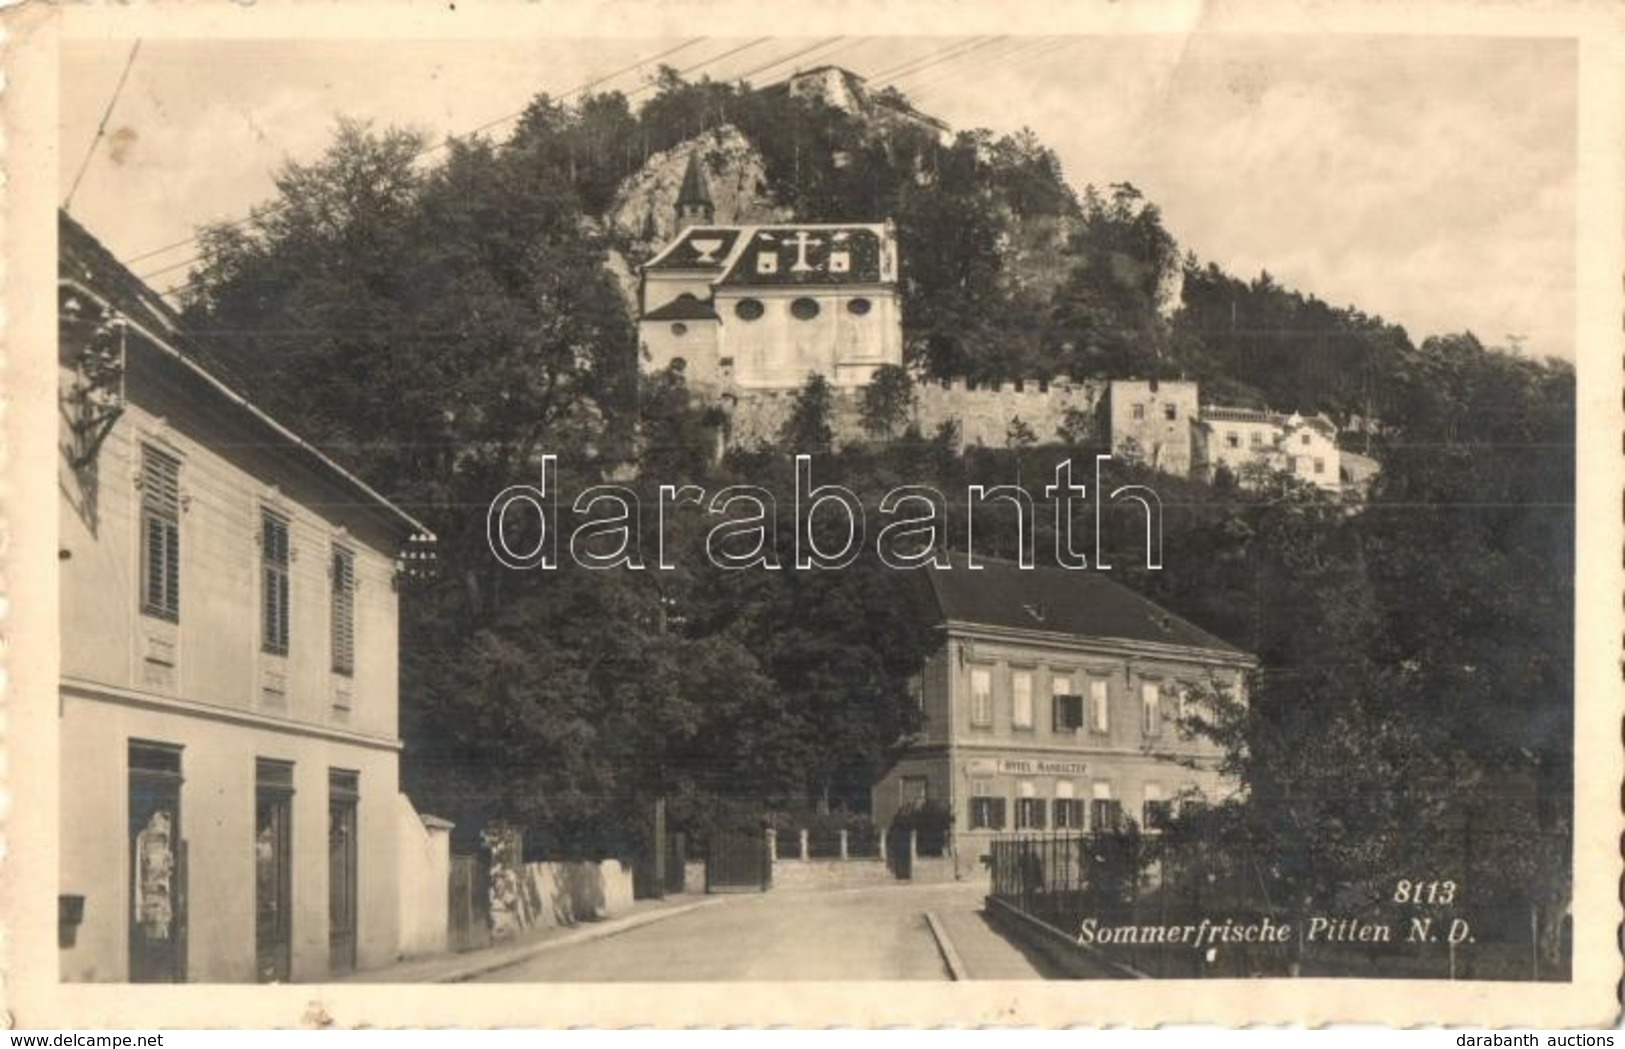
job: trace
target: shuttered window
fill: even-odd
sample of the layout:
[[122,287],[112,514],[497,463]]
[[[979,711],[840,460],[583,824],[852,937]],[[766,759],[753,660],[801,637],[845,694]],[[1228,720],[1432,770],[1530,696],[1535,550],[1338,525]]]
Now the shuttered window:
[[345,675],[353,675],[355,648],[355,558],[352,551],[336,546],[332,553],[331,576],[331,643],[333,672]]
[[289,648],[290,592],[289,563],[289,527],[287,519],[269,510],[262,510],[261,552],[262,556],[262,648],[267,653],[285,655]]
[[180,509],[179,460],[149,446],[143,446],[141,468],[141,610],[145,614],[177,622],[179,615],[179,515]]

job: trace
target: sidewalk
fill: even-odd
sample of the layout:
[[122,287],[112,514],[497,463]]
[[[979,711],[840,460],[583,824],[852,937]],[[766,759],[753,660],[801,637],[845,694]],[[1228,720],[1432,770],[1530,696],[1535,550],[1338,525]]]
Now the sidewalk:
[[954,978],[977,980],[1028,980],[1053,978],[1058,975],[1040,958],[1021,949],[988,924],[981,910],[943,910],[932,915],[936,920],[934,931],[941,943],[946,937],[945,956],[953,956]]
[[534,929],[485,948],[401,961],[389,966],[353,973],[334,982],[344,983],[445,983],[462,982],[492,971],[521,963],[546,951],[598,940],[721,902],[726,897],[695,894],[681,894],[662,899],[637,900],[626,912],[614,918],[575,925]]

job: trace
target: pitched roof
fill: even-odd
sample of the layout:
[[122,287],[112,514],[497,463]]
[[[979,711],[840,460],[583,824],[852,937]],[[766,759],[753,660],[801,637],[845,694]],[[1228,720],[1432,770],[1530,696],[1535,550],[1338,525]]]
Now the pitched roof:
[[1299,415],[1262,410],[1212,405],[1205,405],[1198,410],[1201,423],[1227,422],[1267,424],[1287,429],[1299,424],[1315,429],[1331,437],[1336,437],[1337,427],[1323,412],[1307,417]]
[[58,272],[60,280],[73,282],[94,292],[125,318],[168,340],[178,349],[229,385],[240,385],[231,368],[219,357],[188,339],[181,317],[153,289],[137,277],[86,229],[64,211],[58,210]]
[[219,398],[255,424],[269,429],[292,457],[317,470],[363,497],[365,504],[386,516],[398,530],[433,537],[431,530],[259,408],[243,392],[221,359],[191,338],[178,314],[71,216],[58,209],[58,282],[83,290],[75,296],[96,299],[106,309],[124,318],[144,343],[169,360],[180,364],[208,395]]
[[1044,565],[1025,570],[1013,562],[977,556],[978,570],[969,570],[964,553],[951,553],[949,569],[927,568],[932,594],[945,621],[1131,642],[1143,642],[1205,650],[1232,659],[1246,658],[1246,653],[1165,609],[1095,569],[1073,571]]
[[735,248],[751,227],[729,227],[695,226],[682,231],[672,242],[642,268],[647,271],[670,270],[694,270],[721,271],[731,262]]
[[647,321],[684,320],[717,320],[718,316],[710,300],[701,300],[690,293],[682,293],[672,300],[642,315],[642,319]]

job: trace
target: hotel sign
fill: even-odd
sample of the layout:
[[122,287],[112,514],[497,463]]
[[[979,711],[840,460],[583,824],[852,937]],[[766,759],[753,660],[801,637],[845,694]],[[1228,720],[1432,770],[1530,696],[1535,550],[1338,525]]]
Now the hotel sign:
[[1030,758],[978,758],[966,762],[966,772],[971,775],[991,775],[996,774],[1027,775],[1081,776],[1087,773],[1087,762]]

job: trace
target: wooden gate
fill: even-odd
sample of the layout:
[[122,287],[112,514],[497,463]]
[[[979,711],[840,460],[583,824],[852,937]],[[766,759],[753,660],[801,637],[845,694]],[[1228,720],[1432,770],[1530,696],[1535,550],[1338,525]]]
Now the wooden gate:
[[710,834],[705,863],[706,893],[753,891],[765,891],[771,887],[772,862],[765,832],[760,830],[736,831],[718,831]]
[[484,947],[490,943],[489,913],[489,891],[487,867],[479,855],[452,855],[449,882],[449,944],[452,950],[460,951]]
[[886,854],[888,867],[895,877],[901,880],[911,880],[913,855],[911,829],[905,826],[893,825],[886,831]]

